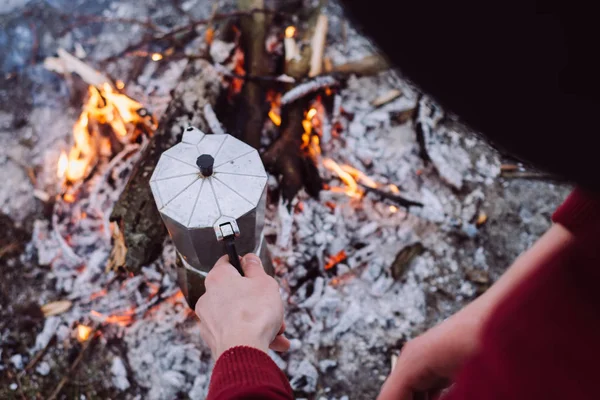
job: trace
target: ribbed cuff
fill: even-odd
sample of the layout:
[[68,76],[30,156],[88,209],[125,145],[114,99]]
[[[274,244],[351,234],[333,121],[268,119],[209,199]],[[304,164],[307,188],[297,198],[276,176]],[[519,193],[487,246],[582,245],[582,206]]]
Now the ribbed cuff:
[[266,353],[258,349],[246,346],[236,346],[225,351],[218,359],[213,370],[209,391],[209,398],[222,398],[221,394],[235,390],[236,393],[246,388],[251,389],[267,388],[271,391],[282,392],[287,395],[292,396],[292,391],[286,376]]
[[588,232],[590,229],[595,230],[600,226],[600,195],[584,191],[580,188],[576,188],[555,212],[551,218],[554,222],[562,225],[573,234],[577,235]]

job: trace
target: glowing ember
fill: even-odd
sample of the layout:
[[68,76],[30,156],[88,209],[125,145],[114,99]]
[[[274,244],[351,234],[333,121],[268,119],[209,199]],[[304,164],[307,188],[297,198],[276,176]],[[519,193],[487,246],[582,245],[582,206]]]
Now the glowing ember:
[[93,300],[97,298],[105,296],[107,293],[107,289],[102,289],[102,290],[95,292],[90,295],[90,300]]
[[288,38],[293,38],[296,32],[296,28],[293,26],[287,26],[285,30],[285,37]]
[[393,205],[392,205],[390,206],[389,207],[389,211],[393,213],[396,213],[398,211],[398,207],[397,207]]
[[488,218],[488,216],[484,213],[483,212],[478,215],[478,217],[476,223],[477,226],[481,226],[481,225],[485,224]]
[[151,57],[152,60],[155,61],[159,61],[163,59],[163,58],[162,54],[158,53],[153,53]]
[[77,327],[77,337],[78,341],[83,342],[87,341],[89,339],[92,332],[92,328],[88,326],[81,324],[80,323]]
[[213,43],[214,37],[214,29],[211,27],[210,27],[206,29],[205,34],[205,41],[209,46]]
[[100,320],[104,323],[109,324],[115,324],[120,326],[125,327],[129,325],[133,322],[133,318],[134,310],[130,310],[122,314],[114,315],[109,315],[107,316],[94,310],[91,310],[90,313],[92,316]]
[[325,270],[328,270],[332,268],[339,263],[345,260],[347,257],[345,250],[341,250],[340,252],[332,256],[328,259],[328,261],[324,267]]
[[120,90],[124,88],[125,87],[125,83],[123,81],[119,80],[117,80],[115,84],[118,89]]
[[308,120],[312,120],[315,116],[317,114],[317,110],[316,108],[312,108],[307,112],[306,116]]
[[68,192],[63,195],[63,200],[68,203],[72,203],[74,202],[76,198],[74,194]]

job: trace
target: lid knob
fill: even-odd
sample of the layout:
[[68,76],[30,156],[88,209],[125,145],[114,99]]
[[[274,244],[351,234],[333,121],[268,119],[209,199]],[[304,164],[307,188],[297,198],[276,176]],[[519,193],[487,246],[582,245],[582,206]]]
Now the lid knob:
[[207,154],[202,154],[197,158],[196,163],[199,168],[201,173],[203,177],[208,177],[212,175],[213,173],[214,159],[211,155]]

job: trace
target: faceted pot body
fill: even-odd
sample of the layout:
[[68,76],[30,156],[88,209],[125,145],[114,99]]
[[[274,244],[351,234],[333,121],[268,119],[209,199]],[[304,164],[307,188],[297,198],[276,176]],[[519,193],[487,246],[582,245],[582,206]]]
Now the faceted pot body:
[[[188,127],[185,131],[181,142],[164,152],[161,156],[150,181],[152,192],[160,214],[179,253],[189,266],[205,274],[224,253],[223,246],[216,234],[222,224],[230,223],[239,231],[234,243],[240,255],[256,251],[262,238],[266,197],[266,188],[267,176],[258,151],[230,135],[208,135],[193,127]],[[214,161],[212,166],[203,165],[211,156]],[[209,176],[202,175],[201,166],[204,172]]]

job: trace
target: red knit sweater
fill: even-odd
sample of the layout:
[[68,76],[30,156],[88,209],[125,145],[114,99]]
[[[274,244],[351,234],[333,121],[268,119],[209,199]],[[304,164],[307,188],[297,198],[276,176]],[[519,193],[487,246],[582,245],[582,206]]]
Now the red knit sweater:
[[[600,399],[600,390],[595,386],[600,364],[600,198],[588,195],[576,189],[553,216],[553,220],[567,228],[575,237],[574,243],[533,276],[514,290],[513,294],[498,307],[484,332],[482,349],[461,371],[452,390],[443,400],[528,399]],[[265,353],[248,347],[236,347],[225,352],[215,364],[208,400],[251,399],[292,399],[293,395],[286,377]]]

